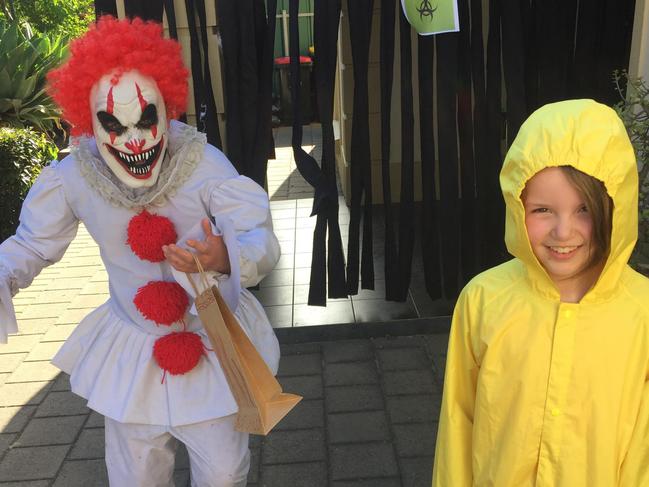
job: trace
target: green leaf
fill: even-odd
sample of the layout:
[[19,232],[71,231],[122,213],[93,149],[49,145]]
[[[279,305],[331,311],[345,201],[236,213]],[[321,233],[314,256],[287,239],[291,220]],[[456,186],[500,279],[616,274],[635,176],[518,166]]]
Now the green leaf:
[[10,76],[6,69],[2,69],[0,72],[0,98],[7,98],[13,95],[12,91],[12,81]]
[[33,75],[24,80],[24,82],[19,85],[15,95],[15,97],[21,99],[25,99],[33,95],[39,75],[34,73]]

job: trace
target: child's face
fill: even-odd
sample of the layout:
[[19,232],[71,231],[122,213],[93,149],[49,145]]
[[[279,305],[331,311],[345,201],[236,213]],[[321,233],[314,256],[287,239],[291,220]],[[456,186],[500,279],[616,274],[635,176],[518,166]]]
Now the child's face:
[[527,232],[533,252],[550,277],[560,289],[579,285],[582,272],[587,266],[591,249],[593,223],[591,215],[587,210],[582,197],[559,168],[551,167],[540,171],[528,181],[522,196],[524,206]]

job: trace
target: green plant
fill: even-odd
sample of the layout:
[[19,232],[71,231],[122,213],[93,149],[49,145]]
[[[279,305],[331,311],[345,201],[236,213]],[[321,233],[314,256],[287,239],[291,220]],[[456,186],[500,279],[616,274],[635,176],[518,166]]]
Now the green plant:
[[621,100],[615,107],[627,130],[631,141],[634,147],[638,164],[639,178],[639,239],[632,262],[636,264],[646,273],[649,269],[649,88],[643,79],[629,77],[628,73],[615,71],[613,75],[613,79]]
[[21,205],[29,189],[45,164],[55,158],[57,154],[56,146],[48,140],[45,134],[26,129],[4,127],[0,129],[0,241],[13,234],[18,224]]
[[43,131],[50,131],[59,124],[60,112],[45,90],[47,72],[62,61],[67,52],[67,41],[59,36],[51,37],[47,35],[33,33],[27,24],[20,25],[16,22],[10,22],[0,18],[0,126],[13,126],[20,127],[31,126]]
[[69,38],[78,37],[86,31],[90,23],[94,21],[95,17],[93,0],[0,0],[0,15],[4,15],[6,18],[28,22],[37,32],[59,35]]

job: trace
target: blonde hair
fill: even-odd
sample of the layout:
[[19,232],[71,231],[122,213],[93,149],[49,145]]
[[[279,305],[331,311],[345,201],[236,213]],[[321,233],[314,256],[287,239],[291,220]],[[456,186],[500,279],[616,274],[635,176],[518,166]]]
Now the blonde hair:
[[566,165],[559,167],[572,185],[582,197],[593,222],[592,243],[589,259],[584,270],[589,269],[604,262],[608,257],[610,250],[612,228],[613,202],[607,191],[603,182],[571,166]]

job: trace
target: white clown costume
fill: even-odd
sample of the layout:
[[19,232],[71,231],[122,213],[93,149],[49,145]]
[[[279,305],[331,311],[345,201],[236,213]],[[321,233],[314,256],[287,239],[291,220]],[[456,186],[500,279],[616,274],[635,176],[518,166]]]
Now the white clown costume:
[[252,180],[238,174],[223,153],[206,143],[205,136],[192,127],[175,121],[167,122],[163,99],[154,80],[134,70],[104,76],[93,88],[90,100],[95,137],[81,137],[74,143],[71,155],[44,169],[25,200],[16,234],[0,245],[0,343],[7,343],[7,334],[18,330],[11,299],[19,289],[26,287],[43,268],[61,259],[82,221],[98,245],[109,279],[110,299],[83,319],[52,361],[56,366],[69,374],[72,391],[88,400],[88,406],[106,417],[106,460],[111,486],[147,486],[170,485],[176,439],[188,445],[193,485],[223,487],[245,485],[249,462],[246,434],[235,432],[233,420],[237,407],[221,368],[192,305],[192,292],[183,274],[172,268],[162,253],[161,246],[201,238],[200,220],[210,217],[215,232],[223,235],[230,263],[230,275],[210,273],[244,329],[274,374],[278,369],[279,345],[262,307],[248,290],[272,270],[279,257],[279,245],[273,232],[267,193]]

